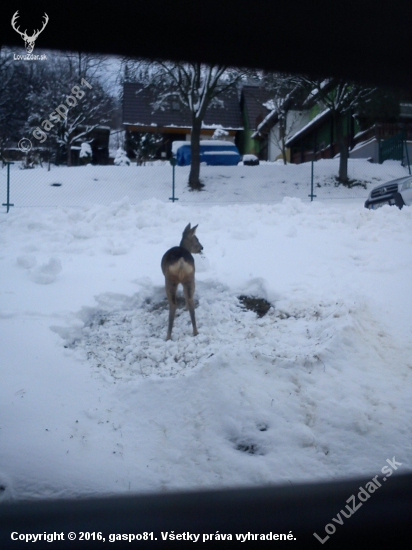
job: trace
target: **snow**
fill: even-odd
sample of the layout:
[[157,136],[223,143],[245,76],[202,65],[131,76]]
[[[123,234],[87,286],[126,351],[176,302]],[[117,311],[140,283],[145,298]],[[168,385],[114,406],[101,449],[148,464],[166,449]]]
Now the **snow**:
[[121,147],[117,149],[116,154],[116,155],[113,162],[115,166],[129,166],[130,164],[130,160],[127,156],[126,151]]
[[350,153],[352,153],[363,147],[364,147],[368,144],[373,142],[377,142],[376,137],[372,137],[372,138],[366,140],[362,142],[357,143],[351,150],[350,148]]
[[273,99],[272,101],[271,99],[270,101],[262,105],[268,109],[272,109],[270,111],[258,125],[256,131],[252,133],[251,137],[254,138],[261,135],[260,132],[273,117],[277,114],[281,107],[277,108],[275,108]]
[[223,128],[220,124],[215,130],[215,131],[212,137],[213,140],[217,140],[220,138],[227,136],[229,136],[229,132],[228,132],[225,130]]
[[309,128],[316,122],[325,117],[330,113],[330,108],[326,108],[326,109],[320,112],[298,131],[294,133],[292,137],[285,142],[287,146],[294,140],[303,133]]
[[[172,168],[169,161],[146,162],[146,166],[127,165],[115,166],[94,166],[90,165],[68,169],[64,167],[48,169],[20,170],[17,164],[10,166],[10,198],[15,208],[34,206],[38,207],[51,206],[67,207],[76,206],[109,205],[127,196],[132,205],[146,199],[155,198],[167,202],[171,196],[172,178]],[[309,202],[311,179],[311,162],[298,165],[283,165],[283,161],[273,163],[261,161],[259,166],[203,166],[201,176],[206,186],[201,194],[189,192],[187,184],[190,167],[175,167],[176,194],[180,203],[205,204],[272,202],[282,201],[284,197],[296,197]],[[321,160],[314,164],[314,190],[317,200],[352,200],[361,205],[366,199],[370,190],[378,184],[407,175],[408,171],[395,161],[386,161],[383,165],[373,164],[361,159],[350,159],[348,167],[349,178],[364,182],[365,188],[360,186],[349,189],[342,186],[336,187],[334,178],[338,172],[338,160]],[[5,198],[6,180],[6,168],[0,171],[0,186]],[[119,155],[127,161],[120,150]]]
[[[0,480],[2,500],[70,497],[317,481],[379,474],[387,458],[400,461],[399,474],[412,470],[411,414],[412,342],[410,281],[412,270],[412,209],[385,206],[373,212],[363,208],[364,197],[375,184],[408,174],[397,162],[374,165],[364,161],[351,162],[350,169],[367,182],[367,188],[352,189],[349,201],[327,180],[337,167],[336,160],[316,164],[318,198],[310,204],[302,173],[310,174],[310,167],[266,163],[255,167],[201,167],[207,190],[197,195],[178,186],[179,203],[170,203],[171,167],[166,162],[144,167],[126,166],[19,170],[12,166],[11,197],[16,206],[0,216],[0,361],[1,367]],[[199,224],[197,233],[205,254],[196,258],[196,314],[199,336],[192,337],[189,313],[179,306],[171,341],[165,342],[168,311],[160,260],[166,249],[179,243],[183,229],[188,223]],[[273,306],[263,318],[240,307],[239,295],[254,295],[268,300]],[[28,207],[40,198],[49,204],[60,191],[60,201],[69,205],[83,193],[86,198],[81,206]],[[187,178],[188,169],[181,169],[181,181]],[[50,186],[55,180],[63,183],[58,189]],[[231,198],[237,203],[213,204]],[[140,199],[131,191],[140,188]],[[281,188],[271,195],[270,187]],[[0,183],[4,190],[4,169]]]
[[[206,155],[233,155],[240,156],[238,155],[240,154],[235,151],[204,151],[203,154]],[[233,143],[232,146],[233,148]]]
[[90,144],[86,142],[81,143],[80,158],[87,158],[92,156],[92,150]]
[[171,150],[173,155],[175,155],[180,147],[187,145],[190,145],[190,141],[178,140],[172,142],[172,146]]
[[[222,125],[218,123],[207,124],[203,122],[202,123],[202,129],[211,129],[220,130],[222,127]],[[245,129],[241,126],[224,126],[224,131],[228,130],[229,131],[242,131]]]
[[[200,141],[201,145],[213,146],[226,147],[233,147],[233,143],[229,140],[209,139],[205,139]],[[190,145],[190,141],[177,140],[172,142],[172,153],[175,155],[180,147]]]
[[258,159],[259,158],[252,154],[244,154],[242,158],[243,161],[257,161]]

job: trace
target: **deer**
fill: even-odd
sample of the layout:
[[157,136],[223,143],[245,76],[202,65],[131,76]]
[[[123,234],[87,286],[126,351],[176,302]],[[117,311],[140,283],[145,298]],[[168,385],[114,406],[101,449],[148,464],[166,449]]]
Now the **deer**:
[[32,53],[35,45],[35,41],[46,26],[49,20],[48,14],[44,13],[44,19],[42,28],[39,30],[35,30],[32,36],[27,36],[27,28],[24,33],[19,30],[19,27],[16,27],[16,22],[18,18],[18,11],[16,11],[13,16],[11,22],[13,28],[17,33],[21,35],[25,43],[27,53]]
[[169,305],[169,320],[166,341],[171,339],[172,330],[174,321],[177,304],[177,297],[176,299],[178,285],[182,284],[186,303],[186,307],[189,311],[193,330],[193,337],[198,334],[196,323],[194,307],[195,275],[195,263],[192,254],[197,253],[202,253],[203,247],[195,235],[198,224],[192,228],[190,222],[183,231],[182,238],[179,246],[174,247],[168,250],[163,256],[161,262],[161,268],[165,278],[165,285],[166,293]]

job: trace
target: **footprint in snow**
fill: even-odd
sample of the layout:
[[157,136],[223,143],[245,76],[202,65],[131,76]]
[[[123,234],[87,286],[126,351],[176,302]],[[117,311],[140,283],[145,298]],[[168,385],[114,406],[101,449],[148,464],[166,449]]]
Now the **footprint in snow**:
[[61,262],[58,258],[52,257],[48,262],[37,267],[31,271],[30,275],[30,279],[34,282],[38,284],[48,284],[53,283],[56,279],[58,274],[62,271],[62,267]]
[[16,262],[18,266],[25,269],[29,269],[35,267],[37,263],[36,257],[31,255],[23,255],[16,258]]

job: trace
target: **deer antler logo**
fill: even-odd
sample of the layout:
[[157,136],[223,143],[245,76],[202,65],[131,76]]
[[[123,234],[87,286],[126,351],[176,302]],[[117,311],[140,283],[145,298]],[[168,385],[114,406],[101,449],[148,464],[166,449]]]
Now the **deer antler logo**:
[[20,28],[15,26],[18,16],[18,11],[16,11],[11,20],[11,24],[14,30],[21,35],[25,43],[25,48],[26,46],[27,53],[32,53],[35,45],[36,40],[47,24],[49,19],[48,15],[45,12],[44,17],[43,25],[41,29],[34,32],[32,36],[27,36],[27,28],[23,33],[18,29]]

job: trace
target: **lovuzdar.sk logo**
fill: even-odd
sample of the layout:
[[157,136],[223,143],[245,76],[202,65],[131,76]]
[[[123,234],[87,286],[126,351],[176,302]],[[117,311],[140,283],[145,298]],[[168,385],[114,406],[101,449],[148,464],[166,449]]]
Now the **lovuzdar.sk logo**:
[[25,47],[28,54],[32,53],[35,45],[35,41],[47,25],[49,19],[48,15],[44,12],[44,19],[42,28],[39,30],[35,30],[30,37],[27,33],[27,28],[24,32],[20,32],[19,27],[16,27],[16,22],[18,18],[18,11],[16,11],[11,20],[11,24],[13,28],[17,33],[21,35],[25,43]]

